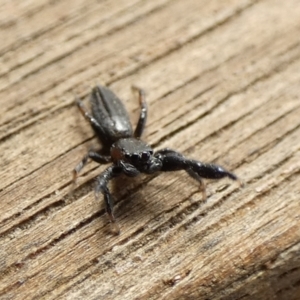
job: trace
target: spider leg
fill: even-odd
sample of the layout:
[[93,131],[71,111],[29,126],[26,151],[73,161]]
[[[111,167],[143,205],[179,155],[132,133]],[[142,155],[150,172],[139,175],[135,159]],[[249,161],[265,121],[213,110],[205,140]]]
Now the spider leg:
[[82,101],[77,97],[76,98],[76,104],[79,110],[83,116],[91,125],[97,132],[98,129],[101,133],[102,129],[100,125],[96,119],[87,111]]
[[114,227],[113,230],[116,234],[120,234],[120,230],[116,222],[113,212],[113,203],[112,196],[107,186],[109,181],[123,173],[127,176],[134,177],[141,173],[132,165],[121,161],[120,160],[119,165],[113,165],[109,167],[101,174],[97,178],[97,183],[95,191],[95,195],[96,199],[99,199],[99,193],[102,193],[104,195],[104,199],[106,210],[110,220]]
[[206,200],[207,196],[206,191],[206,187],[204,182],[202,178],[195,172],[191,169],[187,169],[186,172],[193,178],[198,181],[200,185],[200,189],[202,193],[202,196],[203,200]]
[[97,152],[90,150],[82,159],[76,166],[73,171],[73,183],[76,184],[76,180],[80,171],[82,170],[87,163],[89,158],[100,164],[105,164],[109,162],[111,162],[111,157],[109,156],[102,155]]
[[234,174],[225,169],[219,165],[210,163],[205,163],[195,160],[188,160],[188,163],[192,170],[196,173],[201,177],[211,179],[220,179],[226,177],[227,177],[233,180],[238,180],[237,176]]
[[119,161],[119,164],[122,168],[123,173],[127,176],[130,177],[134,177],[140,174],[140,171],[135,167],[132,165],[128,163],[122,162],[124,161]]
[[141,107],[140,116],[134,133],[134,137],[139,138],[140,138],[143,133],[146,124],[147,118],[147,114],[148,110],[147,105],[145,99],[145,92],[141,89],[135,86],[132,86],[132,91],[137,90],[139,95],[139,100]]
[[113,231],[118,235],[120,231],[115,219],[113,212],[113,203],[112,196],[107,186],[109,181],[113,178],[119,176],[122,172],[122,167],[113,165],[109,167],[97,177],[97,183],[95,191],[95,197],[98,201],[99,197],[99,193],[103,193],[106,211],[112,224],[114,224],[114,229]]
[[170,171],[185,170],[190,176],[198,181],[200,184],[204,200],[206,197],[205,186],[202,178],[213,179],[219,179],[227,177],[233,180],[238,180],[237,176],[220,166],[215,164],[205,163],[195,160],[185,158],[182,154],[168,148],[156,152],[154,156],[158,158],[162,163],[161,171],[165,171],[166,172]]

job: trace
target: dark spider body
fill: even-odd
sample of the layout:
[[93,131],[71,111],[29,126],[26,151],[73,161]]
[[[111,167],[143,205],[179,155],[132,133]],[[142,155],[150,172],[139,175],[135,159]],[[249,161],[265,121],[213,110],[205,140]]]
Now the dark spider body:
[[106,210],[110,218],[111,222],[115,222],[115,218],[113,214],[112,196],[107,186],[109,180],[122,174],[130,177],[134,177],[142,173],[150,174],[161,171],[165,172],[170,171],[185,170],[189,175],[200,183],[204,198],[206,197],[204,184],[202,178],[217,179],[228,177],[233,180],[237,180],[236,176],[219,165],[206,163],[191,159],[186,158],[181,154],[168,148],[160,150],[154,153],[153,149],[147,144],[140,140],[142,134],[146,123],[147,115],[147,106],[145,100],[144,92],[140,89],[135,88],[139,93],[139,98],[141,109],[139,120],[134,132],[132,128],[127,111],[118,97],[110,90],[102,86],[98,85],[92,91],[90,99],[92,111],[92,115],[86,110],[81,100],[77,99],[76,103],[81,113],[89,122],[103,145],[103,154],[98,151],[94,151],[90,150],[76,167],[73,173],[73,180],[75,183],[78,174],[86,164],[89,158],[101,164],[112,162],[113,164],[97,177],[97,183],[95,191],[96,199],[101,192],[104,196]]

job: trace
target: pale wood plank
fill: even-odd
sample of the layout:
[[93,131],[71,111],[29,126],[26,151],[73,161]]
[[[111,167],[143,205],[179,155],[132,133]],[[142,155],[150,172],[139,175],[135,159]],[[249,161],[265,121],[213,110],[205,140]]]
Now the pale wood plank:
[[[11,12],[8,16],[1,12],[0,33],[5,38],[1,48],[0,101],[3,112],[0,121],[1,152],[0,185],[1,212],[0,219],[0,298],[6,299],[296,299],[299,294],[300,208],[299,196],[300,146],[300,72],[299,22],[300,9],[299,0],[229,1],[122,1],[74,2],[66,1],[47,2],[0,3]],[[121,178],[112,184],[116,201],[116,215],[122,231],[120,236],[112,236],[102,203],[95,202],[93,191],[94,179],[105,167],[90,163],[82,174],[73,196],[68,195],[70,187],[70,171],[89,147],[97,144],[92,132],[73,104],[75,92],[84,97],[96,82],[109,84],[124,101],[134,121],[137,117],[138,102],[131,96],[130,85],[136,84],[146,89],[150,112],[145,139],[157,148],[172,147],[191,157],[222,164],[239,175],[246,184],[243,188],[229,181],[209,182],[207,189],[208,199],[203,201],[197,184],[182,172],[149,177],[143,176],[134,180]]]

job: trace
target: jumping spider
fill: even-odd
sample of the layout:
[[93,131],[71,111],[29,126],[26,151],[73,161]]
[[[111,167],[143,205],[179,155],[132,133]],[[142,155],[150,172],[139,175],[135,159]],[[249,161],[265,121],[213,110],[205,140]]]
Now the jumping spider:
[[[91,150],[87,153],[73,171],[73,182],[75,183],[79,173],[87,163],[89,158],[100,164],[113,163],[106,170],[97,177],[97,181],[95,193],[97,199],[100,193],[104,194],[105,207],[111,222],[115,224],[116,221],[113,212],[112,196],[107,186],[109,180],[122,174],[124,174],[129,177],[134,177],[142,173],[150,174],[161,171],[166,172],[170,171],[185,170],[189,175],[200,183],[204,199],[206,196],[204,183],[202,178],[217,179],[228,177],[233,180],[237,180],[237,176],[220,166],[215,164],[205,163],[195,160],[186,158],[181,154],[168,148],[163,149],[154,153],[153,149],[147,144],[140,139],[145,127],[147,116],[147,107],[143,90],[135,88],[138,92],[141,109],[140,116],[135,131],[132,128],[127,111],[120,100],[112,91],[105,87],[99,85],[93,88],[90,99],[92,112],[91,114],[86,110],[81,100],[77,98],[76,103],[81,113],[90,124],[103,145],[104,154]],[[116,225],[116,231],[119,231]]]

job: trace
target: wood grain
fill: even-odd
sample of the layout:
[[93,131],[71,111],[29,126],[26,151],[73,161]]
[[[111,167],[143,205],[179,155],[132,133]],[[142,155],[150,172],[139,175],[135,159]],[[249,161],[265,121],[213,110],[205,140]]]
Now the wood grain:
[[[299,299],[300,295],[300,117],[300,0],[256,0],[196,1],[190,0],[48,1],[0,1],[0,101],[1,107],[0,130],[0,199],[1,203],[0,226],[0,299]],[[144,139],[156,148],[171,147],[190,157],[220,164],[236,173],[246,185],[242,188],[228,180],[207,182],[207,201],[203,200],[198,185],[183,172],[144,176],[135,179],[121,178],[111,184],[115,201],[115,213],[122,233],[113,237],[103,204],[94,200],[94,179],[105,167],[90,163],[82,172],[77,189],[70,195],[72,169],[91,146],[98,146],[93,133],[74,105],[74,94],[84,98],[98,82],[110,87],[122,98],[135,125],[138,114],[138,102],[131,92],[130,86],[134,84],[143,87],[147,93],[149,116]]]

